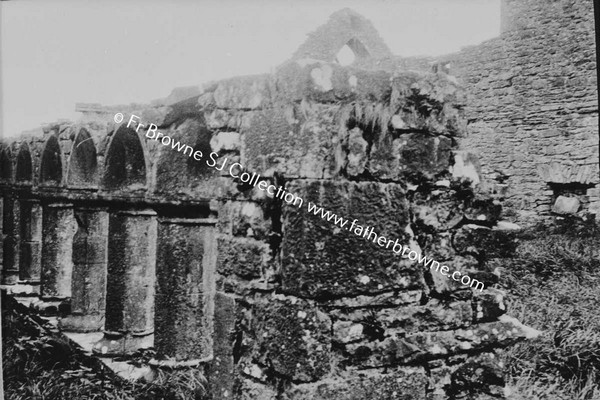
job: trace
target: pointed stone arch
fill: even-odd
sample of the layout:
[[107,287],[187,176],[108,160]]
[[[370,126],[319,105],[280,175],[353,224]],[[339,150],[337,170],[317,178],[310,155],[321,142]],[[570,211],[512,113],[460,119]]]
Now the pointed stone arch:
[[26,142],[22,142],[19,148],[17,155],[16,165],[15,182],[22,183],[33,184],[33,163],[31,153],[29,146]]
[[61,184],[63,175],[62,166],[62,153],[58,138],[54,133],[46,140],[42,154],[40,168],[40,184],[44,185],[57,186]]
[[105,160],[105,164],[102,182],[102,187],[108,190],[137,189],[145,188],[147,182],[146,175],[146,162],[144,149],[141,141],[138,135],[134,130],[122,125],[114,134],[108,146]]
[[70,153],[67,177],[67,186],[81,187],[96,186],[98,183],[98,163],[96,146],[92,137],[85,128],[81,128],[75,137]]
[[12,182],[13,170],[12,158],[12,154],[9,147],[5,146],[0,151],[0,180],[7,182]]

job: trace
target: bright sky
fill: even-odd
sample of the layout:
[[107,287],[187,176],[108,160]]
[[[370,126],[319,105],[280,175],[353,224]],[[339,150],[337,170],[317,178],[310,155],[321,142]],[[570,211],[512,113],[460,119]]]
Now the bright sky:
[[394,54],[405,56],[445,54],[499,35],[500,29],[500,0],[269,0],[81,1],[64,1],[22,0],[0,2],[0,52],[2,129],[0,135],[13,136],[24,130],[63,118],[78,119],[74,110],[76,102],[89,102],[107,105],[141,103],[167,96],[175,87],[201,84],[208,81],[240,75],[268,72],[290,57],[310,32],[327,21],[330,14],[347,6],[365,16],[372,22]]

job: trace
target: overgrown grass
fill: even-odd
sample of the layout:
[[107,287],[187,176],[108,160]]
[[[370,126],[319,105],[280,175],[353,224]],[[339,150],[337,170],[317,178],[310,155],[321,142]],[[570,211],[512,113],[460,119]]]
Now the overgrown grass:
[[7,400],[92,400],[96,399],[109,400],[173,400],[204,399],[206,382],[202,374],[195,370],[184,370],[167,373],[161,372],[151,383],[143,382],[130,383],[114,377],[110,372],[77,349],[72,347],[67,341],[44,326],[44,320],[29,314],[28,310],[3,294],[2,299],[2,355],[5,396]]
[[539,226],[529,230],[521,236],[516,255],[513,259],[498,261],[496,266],[501,269],[501,282],[509,291],[509,313],[524,323],[544,332],[538,339],[522,343],[510,349],[507,358],[510,381],[518,393],[514,399],[548,399],[591,400],[600,399],[600,318],[598,314],[598,300],[600,296],[600,234],[597,226],[591,223],[584,224],[569,221],[557,227]]

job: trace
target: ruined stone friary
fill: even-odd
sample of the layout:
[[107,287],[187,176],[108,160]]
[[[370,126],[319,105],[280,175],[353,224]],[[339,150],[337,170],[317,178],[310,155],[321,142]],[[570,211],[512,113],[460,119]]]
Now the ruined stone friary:
[[[83,118],[76,122],[57,122],[2,143],[0,161],[2,244],[2,282],[10,293],[36,295],[31,306],[46,314],[57,314],[60,331],[96,333],[92,349],[99,358],[127,354],[152,345],[157,350],[152,369],[194,368],[206,376],[212,399],[493,399],[506,396],[501,349],[538,334],[507,314],[502,291],[493,286],[499,278],[487,263],[512,256],[517,226],[558,215],[600,215],[598,106],[593,11],[591,0],[503,0],[501,35],[481,44],[439,58],[405,58],[392,54],[369,21],[348,8],[337,12],[271,74],[237,77],[196,88],[175,89],[169,97],[152,103],[115,106],[77,104]],[[212,152],[241,165],[268,183],[377,231],[486,284],[484,292],[476,291],[325,221],[203,162]],[[200,161],[172,149],[126,123],[132,114],[204,155]],[[340,62],[340,50],[353,55],[352,63]],[[112,120],[119,111],[126,116],[121,124]]]

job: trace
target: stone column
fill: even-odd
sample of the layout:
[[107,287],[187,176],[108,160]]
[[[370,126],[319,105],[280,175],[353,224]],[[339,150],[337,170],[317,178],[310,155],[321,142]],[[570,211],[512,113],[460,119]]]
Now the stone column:
[[158,229],[156,302],[155,325],[155,346],[158,358],[152,362],[155,366],[176,367],[191,367],[212,360],[213,341],[212,336],[213,324],[216,256],[215,219],[160,218]]
[[25,283],[33,285],[40,285],[41,273],[42,229],[42,208],[38,199],[27,199],[21,201],[20,205],[21,209],[21,222],[20,231],[21,235],[20,252],[20,256],[19,279]]
[[52,203],[43,206],[42,219],[42,253],[41,300],[45,302],[61,301],[70,298],[73,265],[72,258],[73,237],[76,229],[76,225],[73,212],[73,205],[69,203]]
[[4,266],[3,268],[4,262],[4,253],[3,248],[5,239],[4,226],[3,228],[4,222],[4,196],[0,196],[0,276],[3,276]]
[[154,296],[157,226],[156,213],[150,209],[140,211],[119,211],[109,216],[108,267],[104,337],[94,345],[93,352],[100,355],[118,355],[134,353],[139,348],[152,347],[154,328]]
[[19,272],[20,225],[20,205],[18,200],[11,196],[5,198],[5,203],[3,209],[3,231],[5,235],[3,243],[3,267],[2,284],[9,285],[13,285],[17,283]]
[[109,218],[106,208],[76,208],[75,217],[78,227],[73,239],[73,266],[70,307],[71,311],[70,315],[59,320],[59,327],[63,330],[81,332],[100,331],[104,324],[106,299],[107,253],[109,225]]
[[209,390],[212,396],[212,400],[226,400],[231,399],[234,392],[234,384],[236,371],[233,354],[233,347],[235,332],[236,310],[236,304],[233,296],[220,292],[216,292],[215,297],[214,329],[213,336],[213,359],[207,371],[207,375],[209,383]]

